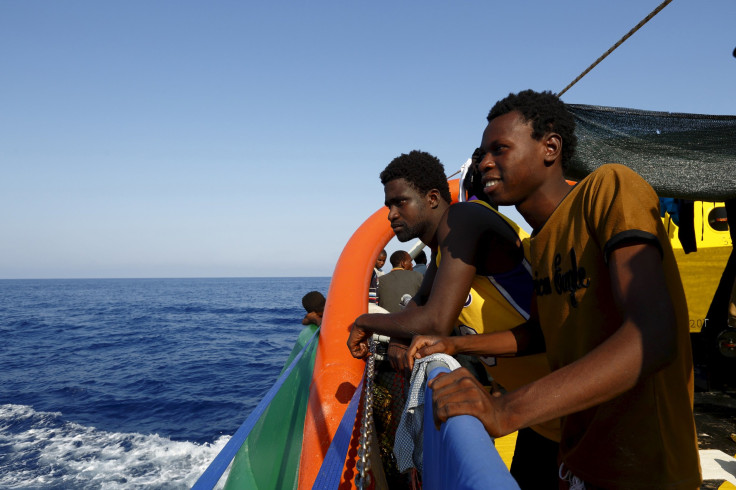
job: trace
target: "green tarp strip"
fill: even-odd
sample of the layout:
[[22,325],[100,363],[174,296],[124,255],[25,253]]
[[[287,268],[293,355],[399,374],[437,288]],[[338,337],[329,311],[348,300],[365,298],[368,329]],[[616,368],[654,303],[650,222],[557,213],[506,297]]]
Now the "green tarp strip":
[[[225,489],[296,489],[298,484],[298,473],[303,433],[303,427],[317,346],[318,342],[314,341],[284,383],[263,415],[256,424],[235,458],[225,485]],[[316,326],[310,325],[301,332],[285,366],[289,365],[294,357],[304,346],[316,330]]]

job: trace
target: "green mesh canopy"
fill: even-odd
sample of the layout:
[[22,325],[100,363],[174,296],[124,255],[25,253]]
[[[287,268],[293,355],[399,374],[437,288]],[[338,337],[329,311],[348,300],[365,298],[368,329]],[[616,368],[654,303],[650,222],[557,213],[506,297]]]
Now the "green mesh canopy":
[[566,172],[567,178],[579,180],[601,165],[607,163],[619,163],[628,166],[645,178],[660,196],[684,198],[696,200],[720,201],[736,198],[736,116],[719,116],[661,112],[572,104],[567,104],[568,108],[575,118],[578,141],[577,151]]

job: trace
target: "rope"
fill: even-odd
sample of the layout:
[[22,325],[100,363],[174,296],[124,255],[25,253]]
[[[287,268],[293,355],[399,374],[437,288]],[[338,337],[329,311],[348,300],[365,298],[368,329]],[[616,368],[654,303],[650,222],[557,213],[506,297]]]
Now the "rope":
[[592,64],[565,88],[557,94],[557,97],[561,97],[564,93],[574,85],[611,53],[636,32],[640,28],[644,25],[669,4],[673,0],[665,0],[616,43],[610,48]]
[[212,489],[217,483],[226,469],[247,438],[253,428],[270,404],[270,403],[310,345],[319,333],[320,329],[318,328],[304,347],[294,358],[292,362],[289,366],[280,376],[276,382],[269,390],[255,409],[219,453],[191,489],[196,490]]

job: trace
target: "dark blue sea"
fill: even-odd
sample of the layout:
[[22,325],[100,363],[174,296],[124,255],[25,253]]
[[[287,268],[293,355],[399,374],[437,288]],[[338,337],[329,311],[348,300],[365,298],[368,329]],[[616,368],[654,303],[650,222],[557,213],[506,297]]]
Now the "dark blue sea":
[[312,289],[327,294],[330,278],[231,278],[215,279],[0,280],[0,488],[189,488],[274,383],[302,327],[301,297]]

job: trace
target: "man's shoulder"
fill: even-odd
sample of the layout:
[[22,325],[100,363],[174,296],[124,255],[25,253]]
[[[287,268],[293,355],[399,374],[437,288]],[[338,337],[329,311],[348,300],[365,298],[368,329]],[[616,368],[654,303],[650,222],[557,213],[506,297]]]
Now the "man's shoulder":
[[393,270],[385,276],[384,277],[391,275],[395,277],[404,276],[409,276],[413,277],[416,275],[422,276],[423,275],[419,272],[414,270],[400,269],[395,269],[397,270]]
[[489,204],[483,201],[477,200],[472,201],[458,202],[451,205],[448,209],[448,214],[451,213],[459,216],[467,214],[477,215],[480,214],[497,214],[497,211]]
[[574,228],[596,234],[600,245],[610,247],[609,241],[617,236],[624,239],[631,238],[630,231],[656,233],[657,226],[662,226],[659,217],[658,198],[655,192],[645,179],[631,169],[622,164],[606,164],[599,167],[578,183],[557,207],[544,225],[535,233],[533,241],[549,241],[551,234],[557,233],[561,236],[567,236],[573,228],[572,225],[578,219],[583,219],[587,226]]
[[393,271],[395,272],[405,276],[409,276],[413,277],[417,275],[421,276],[423,275],[419,272],[414,270],[400,269],[402,270]]
[[388,278],[393,276],[393,272],[395,271],[390,271],[386,273],[385,273],[381,276],[380,277],[381,280],[384,280]]
[[395,280],[395,276],[390,272],[388,272],[380,277],[379,282],[378,280],[377,288],[379,291],[386,288],[387,287],[391,287],[391,286]]
[[630,168],[624,165],[615,163],[602,164],[581,181],[581,184],[592,185],[601,185],[610,182],[635,182],[648,185],[644,179],[640,175]]
[[471,201],[467,202],[456,203],[450,206],[443,219],[447,225],[446,233],[461,234],[467,238],[477,237],[489,230],[504,231],[513,227],[503,215],[488,204],[483,201]]
[[389,272],[381,277],[381,282],[379,282],[379,289],[382,284],[386,286],[390,286],[409,281],[419,280],[421,282],[424,276],[420,273],[412,270],[398,269]]
[[[630,206],[634,203],[639,203],[639,209],[649,205],[658,205],[658,198],[655,191],[645,179],[627,166],[619,164],[603,164],[578,183],[571,193],[572,199],[565,199],[567,206],[581,200],[589,203],[587,208],[592,209],[601,206],[605,208],[610,208],[612,202],[625,203]],[[565,208],[564,204],[559,208]]]

